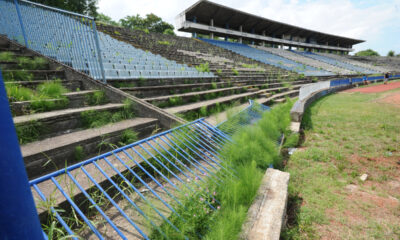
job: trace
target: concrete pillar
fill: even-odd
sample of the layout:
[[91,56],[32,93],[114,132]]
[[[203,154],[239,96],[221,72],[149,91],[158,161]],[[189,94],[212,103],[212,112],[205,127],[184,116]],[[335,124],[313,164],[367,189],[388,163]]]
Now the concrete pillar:
[[[251,31],[252,35],[253,34],[255,33],[255,29],[253,28]],[[252,41],[252,45],[256,44],[255,43],[253,39]]]
[[[227,22],[225,27],[227,28],[225,29],[229,29],[229,24]],[[228,36],[225,36],[225,41],[228,41]]]
[[[264,29],[262,32],[262,36],[266,36],[266,32]],[[262,46],[265,47],[265,41],[262,41]]]
[[[197,38],[197,33],[195,32],[193,32],[192,35],[193,38]],[[193,18],[193,22],[196,23],[197,23],[197,19],[195,15]]]
[[[239,31],[242,32],[243,32],[243,28],[241,24],[239,27]],[[243,38],[241,37],[239,37],[239,43],[242,43],[243,42]]]
[[[212,18],[210,21],[210,26],[213,27],[214,25],[214,21]],[[210,34],[210,39],[214,39],[214,34],[212,31]]]

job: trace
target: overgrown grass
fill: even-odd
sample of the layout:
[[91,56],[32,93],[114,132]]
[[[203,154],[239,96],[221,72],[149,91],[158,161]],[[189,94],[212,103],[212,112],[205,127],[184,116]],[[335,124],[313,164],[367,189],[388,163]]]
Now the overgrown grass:
[[3,72],[3,77],[5,82],[23,81],[32,81],[34,76],[33,75],[33,74],[28,72],[24,70],[17,70],[13,71]]
[[90,106],[101,105],[105,104],[109,102],[109,100],[104,91],[97,91],[92,94],[86,95],[86,97],[85,102]]
[[[392,224],[399,221],[400,210],[399,205],[383,204],[391,202],[390,198],[400,199],[400,193],[388,183],[395,182],[398,175],[398,166],[396,162],[400,157],[400,109],[394,105],[379,103],[378,99],[389,93],[368,94],[352,93],[339,93],[323,98],[312,105],[307,111],[304,117],[303,124],[305,128],[305,140],[301,151],[297,151],[290,157],[286,169],[291,175],[289,186],[289,218],[288,227],[282,234],[282,239],[318,239],[322,238],[343,239],[397,239],[400,233],[399,224]],[[368,173],[368,179],[365,183],[358,179],[364,173]],[[352,186],[353,190],[348,190],[348,186]]]
[[209,65],[209,64],[207,61],[205,64],[203,63],[197,66],[196,65],[196,69],[200,72],[210,72]]
[[21,69],[28,70],[41,70],[46,68],[48,64],[48,62],[45,58],[39,57],[30,58],[28,57],[19,57],[15,60],[17,60],[18,65]]
[[14,61],[15,57],[14,53],[12,52],[1,52],[0,55],[0,62],[10,62]]
[[[219,176],[222,180],[223,184],[217,185],[210,181],[201,189],[196,189],[195,194],[186,194],[180,197],[185,205],[176,207],[181,214],[188,220],[185,222],[174,216],[170,217],[171,222],[181,230],[183,234],[178,234],[167,224],[162,224],[161,228],[169,239],[185,239],[185,236],[191,239],[237,239],[247,215],[247,211],[255,197],[265,171],[270,164],[281,165],[281,158],[278,152],[279,148],[277,142],[282,132],[287,132],[290,121],[289,111],[291,107],[292,103],[291,102],[277,106],[270,112],[264,113],[262,119],[254,125],[246,127],[233,136],[233,143],[225,145],[220,154],[227,168],[232,168],[236,176],[229,174],[222,175],[219,171]],[[151,235],[151,239],[166,239],[155,229]],[[211,202],[216,210],[213,210],[204,203]],[[209,198],[204,198],[202,194],[208,194],[212,196]]]
[[134,118],[135,115],[134,110],[133,102],[128,99],[124,101],[124,108],[113,113],[106,111],[96,111],[92,110],[86,111],[81,113],[81,117],[82,125],[85,128],[96,128],[112,123],[118,122],[129,119]]

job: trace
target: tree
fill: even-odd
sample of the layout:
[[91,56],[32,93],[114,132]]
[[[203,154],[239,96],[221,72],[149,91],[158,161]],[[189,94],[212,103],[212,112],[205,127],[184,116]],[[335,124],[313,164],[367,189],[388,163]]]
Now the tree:
[[126,28],[130,28],[135,30],[139,30],[153,32],[175,35],[173,31],[174,29],[173,25],[170,24],[164,21],[159,17],[152,13],[151,14],[147,14],[145,18],[143,18],[138,14],[135,16],[127,16],[119,21],[122,26]]
[[355,54],[355,56],[380,56],[379,53],[371,49],[367,49],[367,50],[360,51]]
[[395,56],[395,52],[392,50],[390,50],[387,55],[389,57],[394,57]]
[[33,0],[31,1],[58,8],[62,9],[76,13],[87,15],[94,17],[98,16],[97,15],[97,1],[99,0]]
[[115,21],[111,19],[112,18],[104,14],[100,13],[96,15],[96,21],[98,21],[106,24],[115,26],[119,26],[119,24]]

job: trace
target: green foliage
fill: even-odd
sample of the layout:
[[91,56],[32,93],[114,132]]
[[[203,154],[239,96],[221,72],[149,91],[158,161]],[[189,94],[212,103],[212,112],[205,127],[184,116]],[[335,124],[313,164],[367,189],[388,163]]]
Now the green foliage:
[[138,30],[160,33],[172,34],[174,29],[173,25],[170,24],[164,21],[159,17],[152,13],[151,14],[147,14],[145,18],[143,18],[138,14],[135,16],[127,16],[124,18],[119,20],[122,27]]
[[175,33],[173,29],[169,28],[167,29],[165,29],[163,33],[163,34],[168,35],[176,36],[175,35]]
[[360,51],[355,54],[355,56],[380,56],[379,53],[371,49],[367,49],[367,50]]
[[54,7],[81,14],[90,16],[95,17],[97,16],[97,8],[98,10],[97,4],[98,0],[33,0],[33,2],[35,2]]
[[75,146],[74,154],[75,160],[78,161],[82,161],[85,157],[86,156],[84,152],[84,150],[82,146],[77,146],[76,148]]
[[14,59],[15,57],[13,52],[1,52],[0,55],[0,62],[10,62],[14,61]]
[[218,88],[216,83],[214,82],[212,82],[211,85],[211,89],[217,89]]
[[233,74],[236,76],[240,75],[239,74],[238,70],[234,69],[232,69]]
[[21,70],[13,70],[15,71],[11,71],[3,72],[3,77],[5,82],[18,81],[32,81],[33,77],[33,74],[28,72],[29,71]]
[[391,50],[390,50],[387,55],[389,57],[394,57],[395,55],[395,51]]
[[284,143],[283,147],[286,148],[292,148],[297,146],[299,142],[299,138],[300,138],[299,134],[295,133],[297,134],[291,134],[287,136],[286,137],[285,143]]
[[220,69],[218,69],[216,70],[217,74],[221,74],[222,72],[222,70]]
[[205,64],[203,63],[197,66],[196,65],[196,69],[200,72],[210,72],[209,68],[209,64],[207,61]]
[[256,64],[244,64],[243,62],[242,67],[251,69],[253,68],[257,68],[260,67]]
[[172,44],[168,41],[158,41],[157,43],[160,45],[170,45]]
[[92,110],[86,111],[81,113],[81,118],[82,126],[85,128],[95,128],[103,126],[108,124],[111,123],[119,122],[125,120],[133,118],[135,116],[133,108],[134,108],[133,103],[128,99],[124,101],[124,106],[122,110],[117,111],[113,113],[106,111],[96,111]]
[[182,97],[178,96],[176,97],[171,97],[168,99],[169,103],[169,106],[173,106],[182,105],[183,103]]
[[38,140],[40,136],[45,130],[40,122],[34,121],[32,121],[27,124],[21,125],[16,125],[16,130],[18,137],[20,145],[25,144]]
[[37,90],[37,91],[40,96],[44,96],[47,98],[53,98],[55,99],[60,98],[63,96],[61,95],[68,92],[68,90],[64,87],[63,87],[60,80],[58,79],[59,80],[49,81],[38,85]]
[[32,90],[27,88],[21,87],[17,85],[11,84],[13,85],[10,84],[6,85],[6,90],[8,97],[9,101],[11,102],[28,101],[33,99],[35,95],[35,94]]
[[[177,206],[178,211],[187,221],[182,221],[174,215],[170,217],[170,221],[182,231],[182,234],[177,234],[165,221],[161,226],[162,231],[166,233],[168,239],[184,239],[183,234],[190,239],[237,239],[246,218],[247,212],[256,195],[265,171],[269,164],[272,163],[279,167],[281,159],[278,152],[278,146],[276,142],[280,135],[282,130],[285,132],[289,125],[290,121],[290,117],[289,113],[292,103],[291,102],[275,107],[272,111],[264,114],[261,120],[254,125],[246,127],[234,135],[232,144],[226,144],[221,151],[220,158],[224,160],[224,165],[228,168],[232,168],[235,172],[236,178],[229,174],[222,174],[222,169],[217,173],[223,184],[216,185],[211,176],[208,179],[206,185],[196,188],[194,192],[188,193],[184,192],[184,196],[178,196],[184,206]],[[155,229],[152,230],[151,239],[166,239]],[[214,210],[205,204],[206,201],[212,204],[217,210]]]
[[122,134],[119,142],[119,146],[121,146],[121,147],[135,142],[139,139],[138,134],[138,133],[130,129],[126,129]]
[[39,57],[34,57],[33,59],[28,57],[18,57],[17,60],[18,65],[21,69],[28,70],[42,70],[46,68],[48,63],[48,62],[45,58]]
[[107,104],[106,103],[109,101],[104,91],[97,91],[92,94],[86,95],[86,103],[91,106]]
[[116,21],[112,20],[112,18],[104,14],[100,13],[96,16],[96,21],[98,21],[102,23],[104,23],[108,25],[116,26],[120,26],[119,25]]

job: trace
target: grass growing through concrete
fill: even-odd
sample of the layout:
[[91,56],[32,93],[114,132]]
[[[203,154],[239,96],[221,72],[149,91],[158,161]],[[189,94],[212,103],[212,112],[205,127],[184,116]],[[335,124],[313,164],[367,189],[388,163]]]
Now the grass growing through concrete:
[[[399,239],[400,233],[400,193],[399,189],[400,183],[399,173],[400,169],[400,110],[399,106],[381,102],[383,97],[394,92],[376,94],[340,93],[326,97],[313,104],[307,112],[303,121],[305,128],[305,139],[300,150],[296,152],[290,157],[286,169],[291,175],[289,190],[290,195],[288,208],[289,214],[288,228],[282,235],[283,239]],[[368,179],[364,183],[359,177],[364,173],[368,174]]]
[[[263,118],[253,126],[246,127],[233,136],[233,143],[226,145],[221,151],[221,157],[227,165],[234,170],[236,176],[219,174],[223,184],[217,185],[210,181],[203,188],[205,192],[203,192],[199,189],[193,194],[184,194],[181,198],[184,204],[181,207],[177,206],[178,212],[182,214],[187,221],[183,221],[173,215],[170,219],[183,233],[178,235],[167,223],[160,226],[169,239],[185,239],[184,235],[192,239],[237,239],[241,230],[241,227],[246,218],[247,212],[255,197],[263,175],[267,167],[271,164],[277,166],[281,166],[281,158],[279,152],[279,147],[277,142],[282,132],[287,132],[290,121],[289,111],[292,104],[291,102],[282,105],[279,105],[270,112],[264,113]],[[151,239],[166,239],[154,229]],[[205,202],[210,202],[217,210],[213,210]],[[209,193],[212,197],[208,198],[201,197]]]

